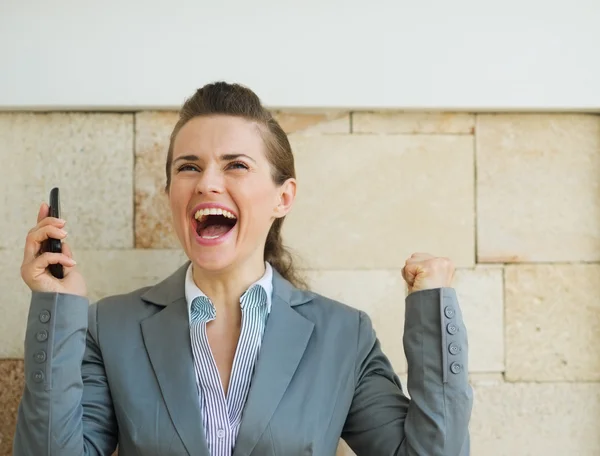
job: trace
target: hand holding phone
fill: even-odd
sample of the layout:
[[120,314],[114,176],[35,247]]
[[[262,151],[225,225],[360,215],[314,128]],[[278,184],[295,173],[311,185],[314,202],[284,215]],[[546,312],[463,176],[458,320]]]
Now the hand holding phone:
[[83,296],[87,296],[87,288],[83,277],[79,270],[75,267],[76,263],[68,243],[63,240],[68,236],[64,229],[66,221],[62,219],[61,214],[58,188],[53,188],[50,194],[50,205],[45,203],[40,206],[37,217],[37,224],[28,233],[25,240],[23,261],[21,267],[21,278],[33,292],[44,292],[69,294]]
[[[49,217],[60,218],[60,200],[59,189],[56,187],[50,191],[49,204]],[[62,253],[62,244],[60,239],[49,238],[43,243],[42,250],[45,252]],[[51,274],[55,277],[60,279],[64,278],[64,272],[62,264],[50,264],[48,268]]]

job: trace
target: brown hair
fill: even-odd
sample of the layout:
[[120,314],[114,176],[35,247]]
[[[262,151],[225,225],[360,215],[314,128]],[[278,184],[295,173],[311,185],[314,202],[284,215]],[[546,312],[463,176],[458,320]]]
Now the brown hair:
[[[215,82],[198,89],[194,95],[186,100],[179,112],[179,118],[171,134],[166,163],[166,192],[170,189],[174,141],[179,131],[188,121],[199,116],[218,115],[225,115],[239,117],[256,122],[266,147],[266,156],[271,165],[273,182],[277,185],[282,185],[288,178],[295,178],[295,170],[294,159],[290,144],[285,132],[267,109],[263,107],[259,97],[250,89],[238,84],[230,84],[223,82]],[[308,288],[306,283],[295,268],[292,253],[282,244],[281,229],[285,216],[274,221],[267,236],[264,253],[264,258],[286,279],[296,286],[302,288]]]

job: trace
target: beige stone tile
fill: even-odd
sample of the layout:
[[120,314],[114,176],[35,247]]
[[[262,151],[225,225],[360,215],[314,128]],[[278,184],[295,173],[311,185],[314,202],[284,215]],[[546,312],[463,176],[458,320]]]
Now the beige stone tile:
[[97,251],[93,252],[83,251],[79,253],[78,264],[87,280],[89,298],[93,302],[106,296],[129,292],[142,287],[155,284],[167,277],[188,260],[183,250],[171,249],[150,250],[138,249],[125,251]]
[[352,133],[425,134],[473,134],[475,126],[475,115],[467,113],[439,112],[353,112],[352,117]]
[[22,395],[24,384],[23,360],[0,360],[0,455],[7,456],[12,455],[12,447],[16,424],[17,415],[19,403]]
[[425,136],[326,135],[320,136],[297,136],[292,139],[297,164],[298,192],[296,203],[283,228],[284,240],[299,254],[310,269],[394,269],[402,267],[407,257],[418,251],[427,251],[436,255],[450,257],[458,267],[471,267],[474,263],[474,201],[473,140],[466,136]]
[[600,115],[553,114],[478,115],[476,144],[477,156],[477,178],[478,262],[551,262],[600,261]]
[[[372,320],[384,352],[390,359],[395,371],[402,375],[407,372],[407,365],[402,338],[404,327],[404,320],[406,289],[399,270],[338,271],[305,271],[308,281],[314,291],[366,312]],[[472,270],[460,270],[456,272],[454,283],[469,335],[469,368],[471,373],[484,372],[500,372],[504,371],[503,298],[502,269],[478,268]]]
[[366,312],[372,320],[374,328],[379,338],[384,352],[388,356],[396,372],[406,372],[406,359],[404,354],[402,338],[404,321],[405,297],[405,289],[403,280],[399,271],[308,271],[306,275],[311,288],[316,292]]
[[532,456],[595,455],[600,454],[600,440],[598,436],[598,427],[600,423],[600,384],[570,384],[566,383],[550,384],[534,384],[487,383],[474,385],[474,408],[470,425],[473,456]]
[[503,372],[505,367],[504,362],[504,310],[503,287],[503,272],[501,268],[482,268],[478,267],[472,270],[456,270],[454,284],[467,328],[469,341],[469,372]]
[[350,133],[350,116],[349,112],[339,111],[312,112],[292,111],[274,111],[273,115],[283,129],[288,135],[295,134],[310,135]]
[[512,265],[505,269],[506,341],[506,378],[511,381],[600,381],[600,357],[594,347],[600,346],[600,265],[573,264],[569,265]]
[[165,165],[169,144],[170,135],[178,119],[178,112],[142,112],[136,114],[135,161],[135,247],[140,248],[178,248],[179,244],[171,224],[171,215],[166,194],[164,190],[166,183]]
[[[181,250],[116,250],[114,251],[75,251],[74,256],[82,273],[86,279],[90,301],[93,302],[105,296],[129,292],[141,287],[157,283],[174,271],[188,260]],[[20,267],[22,260],[22,250],[3,250],[0,265],[0,287],[3,291],[0,298],[0,358],[21,358],[23,354],[23,344],[30,299],[30,291],[20,277]]]
[[505,381],[503,372],[499,372],[489,373],[485,372],[483,373],[471,373],[469,376],[469,382],[472,386],[483,385],[483,386],[496,385]]
[[26,234],[36,223],[36,218],[40,203],[47,202],[50,189],[54,186],[61,188],[61,201],[63,216],[68,222],[67,226],[72,244],[90,249],[111,248],[131,248],[133,244],[133,196],[132,192],[133,148],[133,118],[132,114],[84,113],[1,113],[0,118],[0,156],[4,157],[0,171],[0,189],[4,202],[3,208],[7,230],[0,240],[0,248],[13,248],[23,244]]

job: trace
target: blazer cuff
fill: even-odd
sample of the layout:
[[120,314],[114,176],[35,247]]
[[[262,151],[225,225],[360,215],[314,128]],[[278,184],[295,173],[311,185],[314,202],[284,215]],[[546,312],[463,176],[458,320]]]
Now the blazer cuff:
[[406,299],[405,330],[405,349],[410,371],[411,363],[417,368],[420,363],[425,377],[435,376],[444,383],[448,383],[456,385],[461,384],[468,379],[468,342],[466,329],[455,289],[448,287],[417,291],[408,295]]
[[[45,390],[49,392],[52,388],[52,379],[54,360],[69,348],[69,340],[75,338],[81,339],[81,343],[75,345],[78,349],[73,353],[69,353],[77,358],[82,357],[85,346],[85,335],[87,328],[89,299],[79,296],[59,293],[33,292],[31,299],[24,345],[24,360],[25,380],[29,389],[33,391]],[[63,364],[81,363],[81,359],[62,359]]]

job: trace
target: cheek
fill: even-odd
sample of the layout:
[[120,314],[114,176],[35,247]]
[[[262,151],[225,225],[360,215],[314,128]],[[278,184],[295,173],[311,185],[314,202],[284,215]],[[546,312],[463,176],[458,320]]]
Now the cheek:
[[175,223],[179,223],[181,217],[187,213],[186,210],[189,199],[185,186],[175,184],[175,186],[172,182],[168,197],[171,210]]
[[277,192],[274,188],[263,184],[261,185],[245,186],[240,193],[244,202],[238,200],[241,206],[246,208],[246,213],[248,217],[248,225],[258,228],[262,230],[265,225],[269,224],[274,212],[276,205]]

